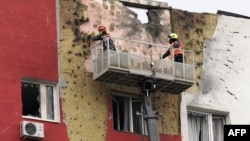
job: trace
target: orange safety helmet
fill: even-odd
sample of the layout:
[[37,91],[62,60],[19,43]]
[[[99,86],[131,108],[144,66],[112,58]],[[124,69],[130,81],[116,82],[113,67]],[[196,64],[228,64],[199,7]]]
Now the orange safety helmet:
[[106,27],[102,25],[99,25],[98,28],[99,33],[100,31],[105,32],[106,32]]

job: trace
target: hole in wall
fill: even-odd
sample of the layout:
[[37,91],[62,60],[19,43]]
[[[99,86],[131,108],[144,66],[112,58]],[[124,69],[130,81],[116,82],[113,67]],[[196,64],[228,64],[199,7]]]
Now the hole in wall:
[[144,9],[132,7],[128,7],[128,8],[137,14],[137,18],[141,21],[142,24],[147,23],[148,23],[148,17],[146,13],[147,13],[147,9]]

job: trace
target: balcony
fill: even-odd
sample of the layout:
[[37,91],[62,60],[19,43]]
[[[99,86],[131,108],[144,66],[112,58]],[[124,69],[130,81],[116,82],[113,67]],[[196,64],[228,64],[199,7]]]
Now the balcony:
[[103,81],[107,83],[112,83],[124,85],[134,87],[139,87],[140,80],[145,77],[152,78],[156,85],[155,92],[164,92],[174,94],[179,94],[194,84],[194,57],[193,52],[184,49],[184,63],[179,63],[167,58],[161,60],[160,57],[168,48],[168,46],[154,44],[127,39],[112,38],[116,46],[117,51],[113,51],[108,49],[107,51],[102,51],[102,43],[98,43],[92,48],[93,68],[93,80]]

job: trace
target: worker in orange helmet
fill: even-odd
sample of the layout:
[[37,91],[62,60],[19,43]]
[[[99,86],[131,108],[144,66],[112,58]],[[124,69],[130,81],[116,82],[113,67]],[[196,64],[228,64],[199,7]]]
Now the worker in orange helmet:
[[111,40],[110,35],[108,32],[107,34],[106,27],[102,25],[99,25],[98,28],[99,34],[94,36],[93,36],[89,33],[88,32],[87,41],[93,40],[91,41],[102,41],[103,45],[103,49],[104,51],[107,50],[108,46],[110,50],[116,51],[116,49],[112,39]]
[[[168,37],[169,39],[170,48],[162,55],[161,59],[163,59],[167,57],[168,56],[172,56],[170,57],[174,56],[174,60],[175,62],[179,62],[182,63],[183,61],[183,45],[178,39],[178,35],[175,33],[170,33]],[[175,50],[172,50],[173,49]]]

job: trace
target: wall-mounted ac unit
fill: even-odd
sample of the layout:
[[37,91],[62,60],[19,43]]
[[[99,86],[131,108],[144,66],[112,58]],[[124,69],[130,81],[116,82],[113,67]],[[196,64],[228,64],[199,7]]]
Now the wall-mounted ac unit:
[[20,135],[22,139],[40,139],[44,138],[44,125],[41,123],[32,122],[28,121],[22,121],[20,124]]

